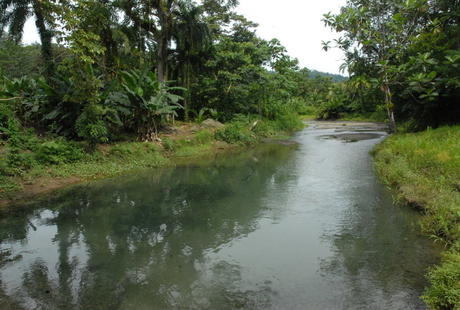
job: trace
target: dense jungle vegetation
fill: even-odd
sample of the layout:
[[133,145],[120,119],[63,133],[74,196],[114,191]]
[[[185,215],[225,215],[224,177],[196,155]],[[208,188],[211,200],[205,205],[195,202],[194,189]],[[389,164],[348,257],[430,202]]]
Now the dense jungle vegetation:
[[[75,173],[83,162],[101,163],[111,156],[125,163],[133,153],[143,153],[145,167],[161,160],[158,153],[173,151],[178,145],[203,144],[215,139],[232,143],[247,143],[282,132],[289,133],[301,128],[299,114],[322,119],[353,118],[388,121],[390,130],[420,131],[458,123],[460,112],[460,4],[458,0],[349,0],[338,14],[328,13],[322,16],[326,26],[340,33],[342,38],[322,44],[324,49],[339,48],[345,53],[342,68],[350,77],[341,80],[300,67],[277,39],[265,40],[256,36],[257,25],[232,11],[238,4],[238,0],[90,0],[0,0],[0,196],[19,190],[18,178],[32,178],[45,173],[56,174],[53,164],[65,168],[67,174]],[[433,309],[460,309],[460,263],[457,246],[451,249],[452,258],[431,275],[441,289],[425,298]],[[199,137],[175,143],[160,135],[172,122],[201,124],[208,117],[227,125],[223,129],[199,131]],[[30,17],[34,18],[40,37],[40,44],[24,46],[21,42],[25,21]],[[459,154],[439,152],[426,170],[438,171],[438,176],[455,173],[455,169],[438,170],[437,161],[456,159]],[[448,215],[451,227],[459,227],[460,216],[458,204],[453,206]],[[446,229],[438,229],[436,234],[453,245],[458,234],[444,238]],[[387,163],[397,162],[400,153],[385,157]],[[458,132],[453,130],[449,141],[458,144]],[[111,144],[104,154],[100,148]],[[452,188],[458,192],[458,181]],[[292,29],[301,32],[310,29]]]

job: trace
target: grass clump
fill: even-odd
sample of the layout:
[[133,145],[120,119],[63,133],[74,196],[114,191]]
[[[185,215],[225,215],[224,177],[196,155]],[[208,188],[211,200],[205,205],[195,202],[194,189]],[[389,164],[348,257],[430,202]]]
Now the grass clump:
[[160,150],[159,146],[146,142],[132,142],[130,143],[123,143],[117,144],[111,147],[108,152],[110,155],[122,159],[129,159],[135,157],[141,157],[150,155],[159,154]]
[[204,151],[208,150],[212,148],[215,141],[214,133],[206,129],[202,129],[197,132],[191,137],[185,138],[180,138],[174,141],[174,149],[175,151],[174,156],[179,157],[192,156],[200,154]]
[[447,253],[443,258],[443,262],[442,266],[430,270],[427,276],[432,285],[427,289],[423,299],[431,309],[452,309],[456,310],[460,309],[460,255],[451,253]]
[[445,243],[447,251],[441,264],[430,271],[427,276],[431,284],[423,298],[432,309],[460,309],[460,148],[460,126],[445,127],[434,130],[430,129],[420,133],[398,134],[388,138],[374,150],[375,162],[376,169],[386,182],[400,190],[400,197],[410,205],[422,211],[425,215],[420,222],[424,232],[434,238]]

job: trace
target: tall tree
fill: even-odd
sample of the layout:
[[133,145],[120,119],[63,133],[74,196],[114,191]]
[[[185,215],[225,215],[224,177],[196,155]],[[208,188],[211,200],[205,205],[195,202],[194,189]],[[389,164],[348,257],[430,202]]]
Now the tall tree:
[[379,0],[375,1],[365,0],[348,0],[347,6],[342,8],[341,14],[333,15],[329,13],[324,15],[324,20],[326,24],[338,32],[343,32],[344,36],[336,41],[338,47],[344,51],[347,59],[350,76],[366,74],[379,82],[375,85],[381,88],[384,96],[384,102],[388,116],[390,131],[396,132],[397,130],[394,114],[393,86],[401,82],[401,77],[404,73],[400,66],[407,58],[405,51],[413,38],[420,29],[419,20],[427,9],[427,0],[411,0],[407,1],[393,0]]
[[[176,75],[184,88],[189,89],[191,84],[191,79],[193,71],[198,72],[198,68],[203,67],[206,59],[206,52],[210,51],[212,44],[212,37],[207,23],[203,21],[201,17],[202,13],[202,9],[189,2],[181,2],[179,5],[179,11],[176,13],[177,17],[177,21],[174,25],[172,34],[175,45],[175,52],[174,50]],[[187,117],[187,113],[190,101],[190,92],[184,98],[185,117]]]
[[[131,21],[140,28],[144,29],[150,35],[155,42],[156,46],[156,64],[159,82],[164,83],[168,78],[168,51],[170,48],[176,23],[182,23],[181,18],[178,14],[181,10],[181,5],[191,2],[187,0],[126,0],[117,4]],[[230,8],[238,4],[237,0],[208,0],[204,2],[216,9],[224,7]]]
[[53,14],[59,12],[58,6],[53,1],[33,0],[0,0],[0,37],[4,34],[5,29],[8,28],[8,32],[12,39],[17,43],[21,41],[27,19],[33,16],[35,19],[35,24],[37,28],[42,47],[42,53],[45,64],[45,75],[48,77],[52,77],[54,70],[53,56],[52,49],[52,43],[54,24],[55,20]]

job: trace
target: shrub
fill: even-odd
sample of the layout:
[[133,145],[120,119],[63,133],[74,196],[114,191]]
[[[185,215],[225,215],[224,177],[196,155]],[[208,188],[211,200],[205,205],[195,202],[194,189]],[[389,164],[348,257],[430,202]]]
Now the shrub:
[[11,133],[11,132],[15,132],[19,130],[19,124],[15,118],[14,115],[13,106],[4,104],[0,100],[0,139],[7,139]]
[[7,176],[21,176],[24,172],[29,170],[37,164],[33,155],[34,154],[14,151],[8,154],[5,164],[0,166],[0,174]]
[[48,141],[41,144],[38,149],[35,155],[35,159],[42,164],[58,164],[69,163],[78,161],[82,159],[84,155],[84,151],[82,147],[75,142],[71,141],[59,140],[54,141]]
[[258,135],[258,136],[266,138],[276,136],[278,133],[276,126],[274,121],[266,120],[268,119],[264,119],[259,121],[252,131]]
[[203,145],[211,142],[214,138],[214,137],[213,133],[207,130],[200,130],[200,131],[196,133],[194,138],[197,144],[199,145]]
[[285,111],[280,111],[277,116],[276,119],[277,126],[279,130],[284,131],[288,133],[292,133],[296,131],[300,130],[304,128],[304,124],[302,122],[299,118],[297,114],[292,111],[288,109],[283,110]]
[[256,142],[258,139],[254,133],[249,130],[249,128],[245,128],[243,124],[239,123],[230,123],[223,129],[217,130],[214,137],[218,140],[224,141],[228,143],[237,144],[247,144],[252,142]]
[[173,141],[169,138],[166,137],[162,139],[162,143],[164,150],[168,152],[172,152],[175,151],[176,147]]
[[289,133],[299,130],[301,130],[304,126],[302,122],[299,117],[297,112],[293,106],[286,104],[273,104],[268,108],[266,108],[265,114],[268,119],[275,122],[275,129],[278,131],[283,131]]

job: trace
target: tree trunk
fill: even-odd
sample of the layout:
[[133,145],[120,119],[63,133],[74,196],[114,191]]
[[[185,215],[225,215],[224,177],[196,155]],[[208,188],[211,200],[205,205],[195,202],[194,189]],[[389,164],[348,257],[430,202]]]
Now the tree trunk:
[[397,128],[394,115],[393,107],[392,96],[389,85],[387,84],[382,87],[383,90],[385,94],[385,101],[388,119],[389,123],[389,127],[390,133],[397,133]]
[[162,36],[159,41],[158,47],[157,58],[158,81],[160,84],[164,84],[166,77],[167,55],[168,39],[164,36]]
[[391,133],[397,133],[397,128],[395,120],[394,115],[393,109],[389,107],[387,107],[387,112],[389,123],[390,134]]
[[52,32],[48,29],[46,25],[44,16],[42,13],[42,9],[36,1],[34,4],[35,22],[39,35],[41,43],[41,51],[45,66],[45,77],[49,82],[49,78],[54,75],[54,63],[52,49],[52,36],[53,38]]

